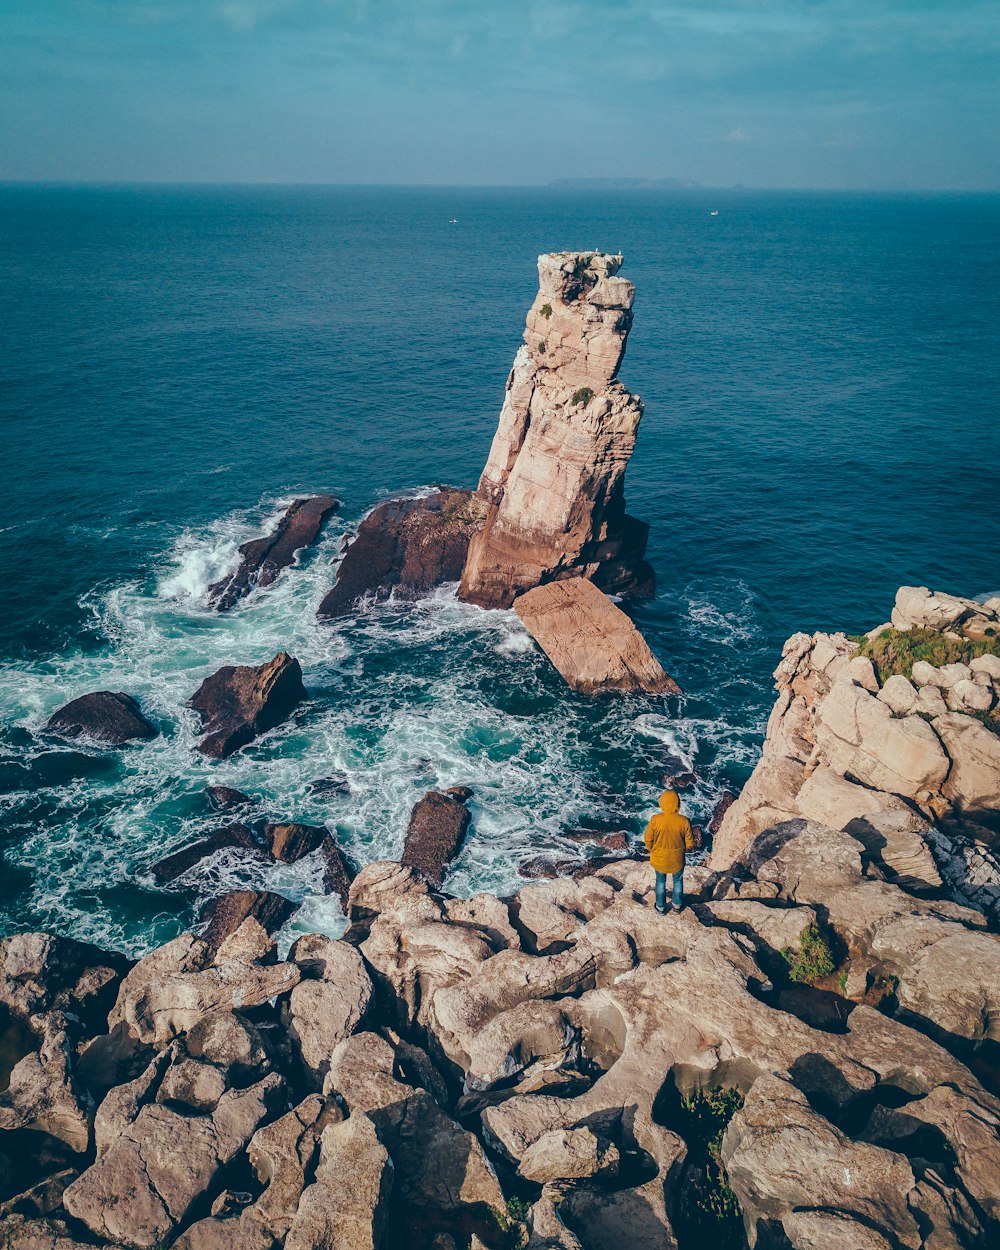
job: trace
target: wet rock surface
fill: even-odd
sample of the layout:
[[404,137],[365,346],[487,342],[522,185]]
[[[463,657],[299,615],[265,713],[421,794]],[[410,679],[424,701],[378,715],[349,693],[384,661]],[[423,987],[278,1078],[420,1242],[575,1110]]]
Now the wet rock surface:
[[100,691],[81,696],[73,700],[51,716],[46,726],[47,732],[66,738],[81,738],[114,745],[121,745],[133,740],[147,740],[157,736],[158,731],[143,714],[138,702],[127,694],[108,691]]
[[264,851],[249,828],[243,824],[237,823],[228,826],[155,862],[150,870],[155,880],[161,883],[171,882],[210,856],[222,850],[237,850],[255,858],[264,859]]
[[415,868],[435,887],[440,887],[447,867],[456,854],[469,827],[471,816],[466,806],[466,795],[470,792],[462,790],[458,793],[429,791],[415,806],[411,814],[401,861],[405,866]]
[[283,722],[306,697],[300,663],[282,651],[270,661],[259,666],[226,666],[205,680],[189,703],[200,715],[205,736],[199,744],[199,750],[210,757],[222,759],[228,757],[264,732]]
[[415,598],[442,584],[460,580],[472,534],[481,526],[486,507],[472,492],[443,488],[425,497],[394,499],[379,505],[363,520],[339,567],[336,583],[320,604],[319,618],[333,618],[392,594],[401,599]]
[[296,499],[289,507],[271,534],[244,544],[239,548],[240,564],[232,574],[213,584],[209,589],[209,601],[218,611],[226,611],[256,589],[267,587],[275,581],[281,571],[293,563],[298,552],[310,546],[316,541],[323,523],[339,506],[338,501],[328,494],[308,498]]

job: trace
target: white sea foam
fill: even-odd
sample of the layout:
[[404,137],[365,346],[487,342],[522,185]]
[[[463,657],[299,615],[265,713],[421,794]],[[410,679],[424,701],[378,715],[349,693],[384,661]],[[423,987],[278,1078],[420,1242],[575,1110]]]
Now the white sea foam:
[[[337,933],[344,922],[338,904],[322,895],[316,862],[288,867],[247,863],[227,852],[192,870],[172,893],[151,889],[150,864],[215,825],[201,794],[206,785],[221,782],[260,797],[262,816],[328,825],[347,853],[360,863],[400,854],[411,805],[428,789],[462,783],[472,787],[472,833],[450,871],[446,887],[460,894],[518,889],[518,862],[540,852],[581,853],[560,837],[588,818],[636,825],[655,802],[665,768],[698,766],[705,778],[685,800],[707,814],[721,789],[716,761],[748,761],[758,732],[754,723],[735,728],[689,701],[678,716],[676,702],[640,697],[584,700],[565,691],[513,612],[484,611],[459,602],[451,586],[415,603],[385,602],[370,612],[320,625],[315,608],[333,581],[345,524],[335,516],[315,550],[235,611],[219,614],[208,608],[203,595],[242,541],[263,531],[288,501],[273,501],[179,537],[147,584],[124,584],[88,597],[87,604],[107,646],[7,668],[0,683],[0,720],[36,733],[66,700],[94,689],[124,690],[136,696],[163,733],[117,754],[73,744],[99,772],[0,798],[0,818],[24,832],[6,851],[11,863],[32,873],[31,922],[137,952],[176,933],[210,896],[241,885],[276,889],[304,905],[284,936],[314,928]],[[197,720],[185,704],[201,681],[224,664],[261,663],[281,649],[300,659],[310,699],[293,718],[226,762],[210,761],[196,751]],[[35,767],[53,743],[37,737],[20,758]],[[690,629],[711,604],[691,597]],[[330,777],[347,780],[348,792],[313,785]],[[735,588],[723,602],[749,603],[749,592]]]

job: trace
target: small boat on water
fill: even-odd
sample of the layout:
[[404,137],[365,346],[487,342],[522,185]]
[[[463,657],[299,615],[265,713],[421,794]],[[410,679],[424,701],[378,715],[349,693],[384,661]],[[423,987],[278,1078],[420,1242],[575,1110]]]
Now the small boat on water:
[[719,210],[711,210],[710,215],[714,217],[719,215]]

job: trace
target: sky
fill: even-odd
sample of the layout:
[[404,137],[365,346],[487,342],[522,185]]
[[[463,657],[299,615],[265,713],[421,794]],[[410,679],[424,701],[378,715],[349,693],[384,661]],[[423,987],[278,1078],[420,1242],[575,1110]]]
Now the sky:
[[696,0],[684,5],[632,0],[0,0],[0,180],[530,185],[571,177],[679,177],[714,186],[937,190],[1000,190],[1000,5],[994,0]]

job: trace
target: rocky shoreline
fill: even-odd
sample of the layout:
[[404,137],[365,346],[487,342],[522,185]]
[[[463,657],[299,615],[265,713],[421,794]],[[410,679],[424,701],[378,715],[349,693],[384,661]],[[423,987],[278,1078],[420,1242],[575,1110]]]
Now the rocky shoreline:
[[[653,875],[620,832],[584,834],[594,855],[572,871],[555,861],[521,866],[534,880],[509,897],[454,898],[441,888],[470,823],[465,786],[430,792],[414,807],[401,860],[352,865],[325,827],[255,820],[252,798],[220,785],[208,795],[223,825],[153,864],[153,879],[168,882],[221,852],[282,864],[322,856],[324,889],[341,897],[348,925],[340,939],[308,933],[282,955],[274,937],[294,909],[280,894],[246,890],[221,895],[206,907],[199,926],[136,961],[51,933],[23,933],[0,941],[0,1250],[167,1250],[599,1250],[761,1246],[765,1250],[985,1250],[1000,1238],[1000,761],[1000,605],[904,586],[888,623],[862,636],[797,634],[785,644],[763,756],[741,795],[725,798],[709,827],[710,858],[686,871],[687,909],[661,917],[652,907]],[[361,524],[318,611],[321,621],[456,582],[468,602],[513,608],[568,685],[585,696],[620,690],[680,693],[627,616],[611,598],[650,592],[644,526],[626,514],[622,483],[643,405],[617,380],[635,295],[614,255],[562,252],[539,258],[539,281],[487,467],[475,492],[447,489],[378,505]],[[222,668],[191,697],[210,759],[245,750],[309,699],[299,662],[282,651],[265,665]],[[273,534],[243,546],[241,567],[211,590],[220,611],[262,592],[313,542],[335,499],[297,500]],[[129,695],[102,690],[75,700],[49,721],[49,732],[120,747],[158,732]]]

